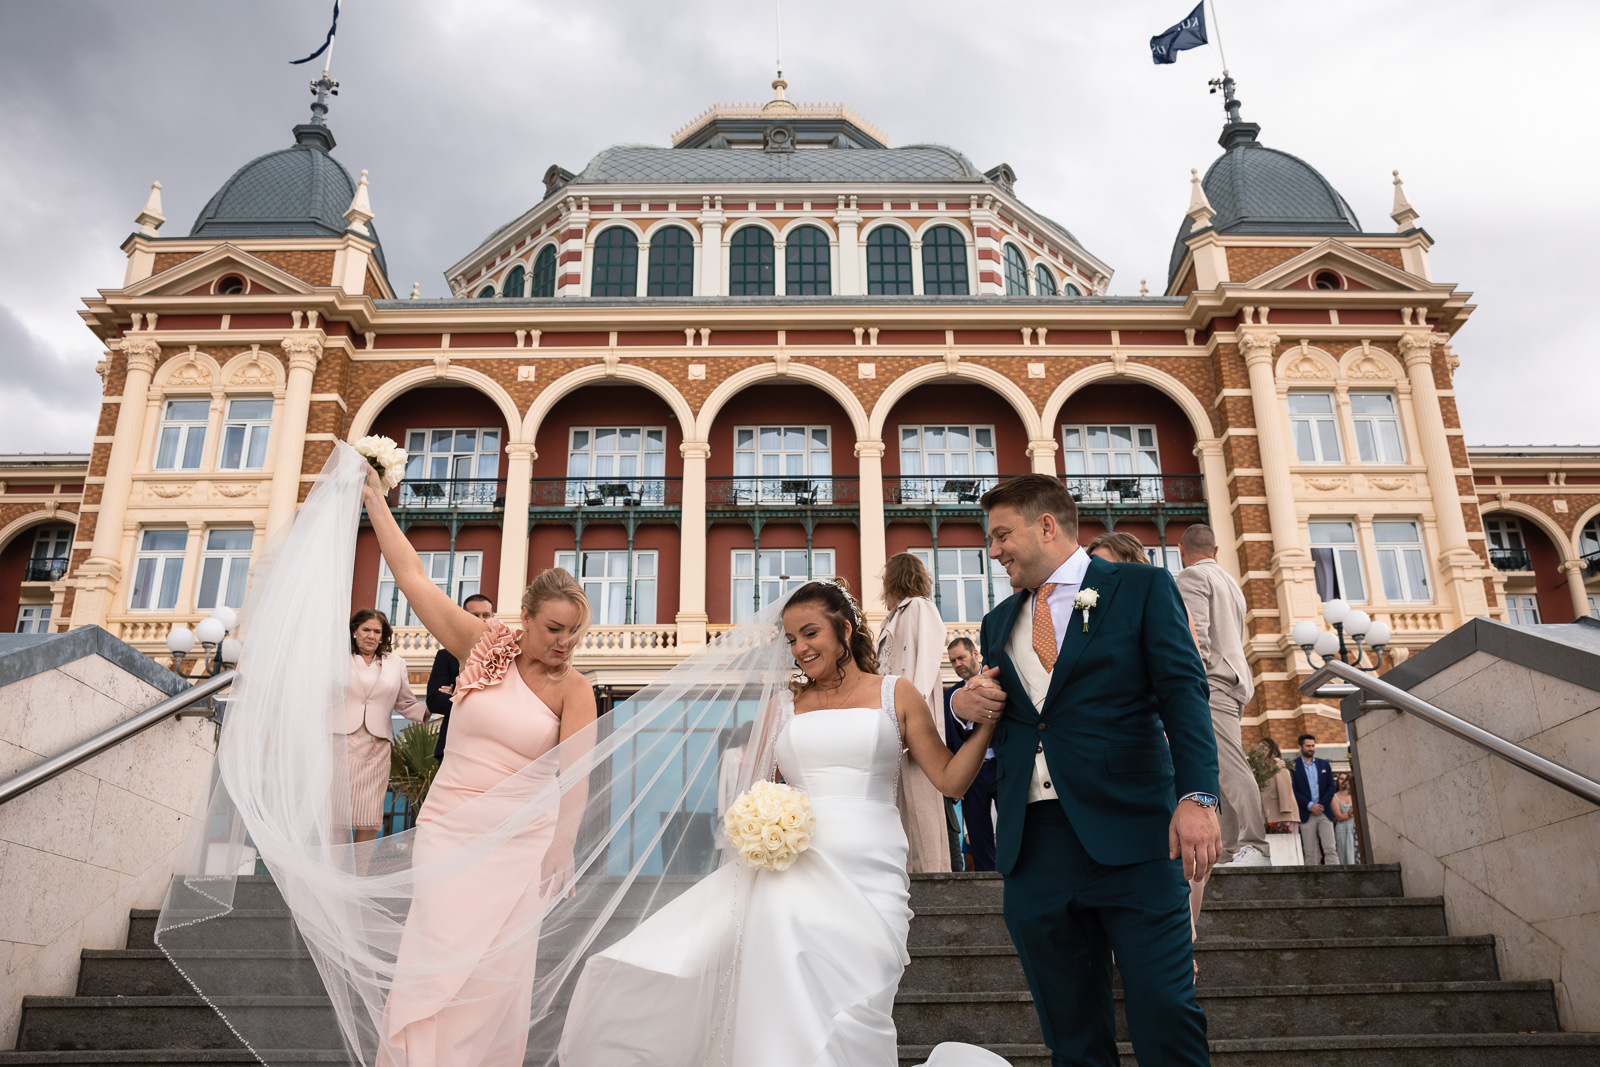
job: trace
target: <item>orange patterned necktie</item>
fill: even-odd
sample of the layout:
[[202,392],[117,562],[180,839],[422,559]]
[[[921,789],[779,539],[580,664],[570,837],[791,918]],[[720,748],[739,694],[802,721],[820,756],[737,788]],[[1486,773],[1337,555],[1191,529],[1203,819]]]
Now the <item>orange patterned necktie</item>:
[[1039,586],[1035,593],[1032,628],[1032,646],[1046,670],[1053,670],[1057,657],[1058,650],[1055,642],[1055,630],[1048,600],[1050,593],[1057,587],[1056,583],[1046,583]]

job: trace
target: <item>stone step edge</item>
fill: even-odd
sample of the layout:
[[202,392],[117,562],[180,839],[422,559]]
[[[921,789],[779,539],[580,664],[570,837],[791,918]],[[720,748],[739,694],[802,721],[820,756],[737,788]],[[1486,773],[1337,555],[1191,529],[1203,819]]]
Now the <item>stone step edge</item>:
[[[1247,901],[1221,901],[1207,902],[1203,905],[1202,914],[1224,911],[1259,911],[1288,910],[1303,911],[1330,910],[1339,908],[1372,909],[1387,907],[1410,908],[1443,908],[1445,899],[1437,897],[1390,897],[1322,899],[1266,899]],[[913,910],[916,916],[1000,915],[1004,912],[1001,904],[973,904],[969,905],[941,905],[927,906]]]
[[[1207,1042],[1212,1053],[1323,1051],[1352,1051],[1415,1048],[1496,1047],[1600,1047],[1600,1033],[1582,1032],[1536,1032],[1519,1033],[1378,1034],[1374,1035],[1312,1035],[1295,1037],[1212,1039]],[[1002,1057],[1048,1057],[1049,1049],[1041,1044],[994,1044],[982,1046]],[[933,1051],[934,1045],[899,1045],[901,1059],[924,1059]],[[1132,1042],[1118,1042],[1119,1053],[1130,1056],[1133,1051]]]
[[[243,1048],[213,1049],[172,1048],[125,1050],[108,1049],[20,1051],[0,1050],[0,1064],[50,1065],[105,1064],[117,1065],[150,1063],[161,1064],[232,1062],[255,1064],[262,1062],[253,1052]],[[342,1050],[280,1050],[262,1049],[260,1056],[271,1064],[294,1063],[338,1064],[348,1067],[350,1057]]]

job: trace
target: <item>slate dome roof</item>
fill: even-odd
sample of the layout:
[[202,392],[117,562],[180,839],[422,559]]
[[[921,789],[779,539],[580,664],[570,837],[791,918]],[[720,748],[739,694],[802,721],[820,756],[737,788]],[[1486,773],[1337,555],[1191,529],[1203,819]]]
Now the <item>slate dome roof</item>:
[[[350,230],[344,215],[355,194],[356,182],[342,164],[329,154],[335,143],[331,133],[324,125],[305,124],[295,127],[296,145],[259,156],[238,169],[214,194],[194,221],[189,237],[338,237]],[[374,255],[380,270],[387,274],[385,257],[374,225],[367,224],[376,245]]]
[[[1262,145],[1255,139],[1259,127],[1251,123],[1228,123],[1220,140],[1226,151],[1208,168],[1201,185],[1216,214],[1209,225],[1219,233],[1336,235],[1360,233],[1360,225],[1348,203],[1314,167],[1294,155]],[[1179,229],[1169,263],[1169,282],[1173,279],[1187,252],[1186,240],[1191,234],[1194,222],[1186,217]]]
[[817,149],[783,153],[721,148],[667,148],[639,145],[616,145],[597,154],[573,181],[579,184],[673,184],[767,182],[985,182],[985,176],[960,152],[940,145],[915,145],[893,148]]

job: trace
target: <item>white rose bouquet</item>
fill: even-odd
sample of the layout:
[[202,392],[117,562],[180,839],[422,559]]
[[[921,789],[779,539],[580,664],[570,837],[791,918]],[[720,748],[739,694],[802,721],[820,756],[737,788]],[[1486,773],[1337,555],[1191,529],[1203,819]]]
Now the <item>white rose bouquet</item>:
[[786,785],[761,780],[736,799],[724,816],[724,827],[727,839],[747,865],[757,869],[786,870],[808,846],[816,824],[806,793]]
[[391,439],[385,436],[369,435],[355,442],[353,447],[377,471],[384,489],[391,490],[403,480],[407,461],[407,452]]

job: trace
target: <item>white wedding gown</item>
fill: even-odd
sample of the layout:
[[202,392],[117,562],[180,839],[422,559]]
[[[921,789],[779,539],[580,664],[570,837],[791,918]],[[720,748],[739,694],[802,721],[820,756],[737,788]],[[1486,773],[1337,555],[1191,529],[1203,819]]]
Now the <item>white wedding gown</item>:
[[[788,692],[781,696],[786,722],[777,742],[777,763],[786,783],[807,792],[817,826],[810,846],[787,871],[752,871],[737,864],[727,865],[663,908],[626,937],[589,960],[572,997],[559,1051],[563,1067],[897,1067],[897,1038],[891,1010],[904,968],[910,919],[907,844],[895,798],[902,745],[893,704],[894,677],[884,679],[881,708],[822,709],[794,716]],[[926,1067],[1006,1067],[1006,1060],[973,1045],[938,1045]]]

